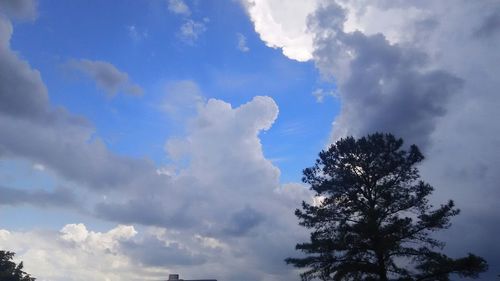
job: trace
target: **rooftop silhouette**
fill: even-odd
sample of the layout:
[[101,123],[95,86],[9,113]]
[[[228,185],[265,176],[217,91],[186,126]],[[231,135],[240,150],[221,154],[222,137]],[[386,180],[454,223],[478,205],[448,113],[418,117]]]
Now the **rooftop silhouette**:
[[166,281],[218,281],[215,279],[179,279],[179,274],[170,274],[169,277],[170,278]]

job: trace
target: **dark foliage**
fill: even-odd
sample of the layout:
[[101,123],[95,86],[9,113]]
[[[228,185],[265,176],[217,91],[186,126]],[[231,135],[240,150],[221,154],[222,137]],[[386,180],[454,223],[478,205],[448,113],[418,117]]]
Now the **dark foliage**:
[[15,254],[13,252],[5,251],[0,251],[0,281],[34,281],[35,279],[25,272],[23,270],[23,263],[21,262],[17,266],[12,260]]
[[403,141],[389,134],[378,133],[358,139],[351,137],[339,140],[327,150],[321,152],[313,167],[305,169],[303,179],[322,200],[320,204],[314,205],[303,202],[301,209],[297,209],[295,213],[299,219],[299,224],[311,230],[310,242],[297,244],[296,249],[306,254],[301,258],[287,258],[285,262],[307,270],[301,274],[302,280],[351,280],[446,281],[450,280],[450,274],[474,278],[487,269],[487,261],[470,253],[467,257],[454,259],[438,252],[445,244],[432,238],[431,233],[449,227],[451,217],[459,213],[452,200],[436,208],[430,205],[427,198],[433,190],[432,186],[420,180],[419,171],[415,166],[425,158],[414,144],[407,150],[402,149]]

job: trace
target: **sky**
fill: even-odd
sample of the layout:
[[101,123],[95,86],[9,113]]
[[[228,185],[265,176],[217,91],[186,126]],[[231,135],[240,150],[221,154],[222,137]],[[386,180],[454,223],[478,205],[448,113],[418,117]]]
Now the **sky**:
[[297,255],[294,245],[309,238],[306,230],[298,226],[293,211],[314,196],[301,181],[302,169],[313,165],[318,152],[345,135],[360,136],[376,132],[390,132],[421,148],[426,158],[419,168],[423,179],[436,187],[431,202],[437,206],[452,198],[461,210],[450,229],[435,235],[447,243],[444,252],[457,258],[471,252],[484,257],[491,267],[479,280],[493,280],[500,272],[500,214],[497,210],[500,193],[500,94],[500,3],[496,0],[391,1],[381,0],[247,0],[217,1],[185,0],[106,1],[0,0],[0,248],[16,252],[16,259],[24,261],[25,269],[39,280],[160,280],[175,272],[183,278],[212,278],[220,280],[299,280],[298,271],[284,263],[284,258]]

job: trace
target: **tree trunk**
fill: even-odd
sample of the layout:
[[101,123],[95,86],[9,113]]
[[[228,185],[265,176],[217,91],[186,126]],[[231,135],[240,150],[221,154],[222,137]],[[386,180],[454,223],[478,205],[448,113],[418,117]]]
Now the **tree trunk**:
[[385,262],[383,255],[379,254],[377,256],[378,262],[379,276],[379,280],[382,281],[388,281],[387,273],[386,269]]

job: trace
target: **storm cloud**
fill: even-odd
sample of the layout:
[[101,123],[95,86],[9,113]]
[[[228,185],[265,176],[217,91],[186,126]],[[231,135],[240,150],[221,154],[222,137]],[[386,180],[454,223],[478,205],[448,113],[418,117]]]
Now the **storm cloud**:
[[340,6],[333,4],[317,10],[310,23],[311,28],[316,35],[314,56],[317,66],[324,75],[335,80],[342,106],[340,115],[335,119],[332,140],[348,135],[360,136],[379,131],[393,133],[423,147],[428,145],[430,136],[434,130],[437,119],[445,114],[450,96],[461,90],[463,83],[462,79],[445,70],[429,67],[428,56],[414,47],[401,44],[391,44],[382,34],[366,35],[361,32],[344,32],[343,27],[346,20],[345,12]]
[[[499,231],[494,226],[500,218],[493,210],[499,193],[500,125],[494,121],[500,119],[498,108],[500,101],[498,93],[500,86],[498,79],[500,55],[496,49],[500,44],[498,21],[500,6],[499,1],[362,1],[327,1],[316,1],[317,8],[295,22],[308,22],[303,25],[292,25],[281,19],[278,13],[291,14],[267,4],[273,1],[265,1],[249,9],[249,13],[262,40],[270,44],[283,47],[284,54],[292,59],[297,59],[286,48],[310,52],[312,59],[323,79],[337,86],[336,95],[341,105],[341,112],[333,121],[330,143],[341,137],[349,135],[359,136],[378,131],[389,132],[403,138],[407,144],[419,144],[427,158],[421,167],[423,178],[436,187],[432,201],[437,204],[453,198],[463,213],[453,220],[454,226],[442,237],[448,244],[446,250],[455,255],[469,251],[485,256],[492,269],[481,277],[485,280],[495,279],[500,259],[495,241]],[[270,28],[262,28],[264,21],[251,10],[266,11],[267,19],[283,25],[282,32],[292,37],[307,24],[308,32],[300,33],[314,43],[311,48],[304,39],[301,45],[287,44],[286,40],[276,41],[279,36],[269,37]],[[294,9],[305,9],[297,4]]]

